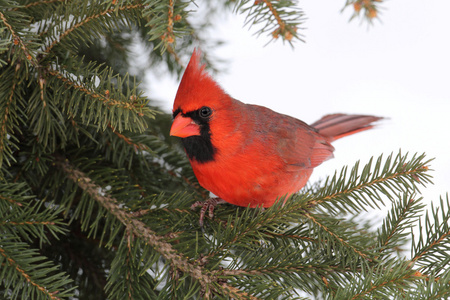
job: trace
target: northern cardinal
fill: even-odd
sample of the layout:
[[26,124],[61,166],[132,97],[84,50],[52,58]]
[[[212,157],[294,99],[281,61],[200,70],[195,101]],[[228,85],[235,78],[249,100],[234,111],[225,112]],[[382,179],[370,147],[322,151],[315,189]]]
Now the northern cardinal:
[[[173,122],[169,135],[181,137],[184,148],[200,185],[225,201],[234,205],[254,207],[258,206],[269,207],[281,196],[289,196],[304,187],[314,168],[333,156],[334,147],[329,143],[339,138],[372,128],[374,122],[382,118],[375,116],[361,115],[334,114],[325,116],[310,126],[295,118],[275,112],[263,106],[246,104],[231,97],[217,84],[205,70],[205,66],[200,63],[201,52],[195,49],[180,83],[173,106]],[[208,204],[202,208],[201,223]],[[210,204],[214,204],[216,199],[211,199]]]

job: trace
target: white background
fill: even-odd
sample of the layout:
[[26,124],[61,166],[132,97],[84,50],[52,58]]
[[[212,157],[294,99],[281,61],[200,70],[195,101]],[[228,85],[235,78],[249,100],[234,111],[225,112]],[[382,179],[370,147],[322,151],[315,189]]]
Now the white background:
[[[214,34],[228,42],[214,51],[214,55],[228,61],[227,72],[214,77],[230,95],[244,102],[266,106],[276,111],[294,116],[308,123],[312,123],[323,115],[337,112],[361,114],[371,114],[388,118],[375,129],[354,135],[335,142],[335,158],[324,163],[315,170],[310,180],[316,181],[334,173],[345,165],[351,166],[358,160],[365,164],[370,157],[395,152],[426,153],[428,158],[436,158],[430,164],[435,185],[422,189],[425,200],[438,203],[439,197],[450,190],[450,0],[407,0],[387,1],[382,4],[382,11],[372,27],[357,19],[349,22],[352,6],[340,13],[345,1],[320,1],[306,0],[298,2],[307,17],[302,32],[307,43],[296,42],[294,49],[278,40],[265,46],[271,37],[267,36],[253,37],[254,29],[243,28],[244,16],[228,14],[226,19],[219,19]],[[148,93],[160,100],[163,108],[169,112],[177,89],[178,78],[167,78],[156,81],[151,77]]]

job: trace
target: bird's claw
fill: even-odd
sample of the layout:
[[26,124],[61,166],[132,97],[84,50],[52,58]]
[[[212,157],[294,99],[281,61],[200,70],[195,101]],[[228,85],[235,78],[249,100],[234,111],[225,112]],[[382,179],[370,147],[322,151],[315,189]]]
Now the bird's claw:
[[215,206],[219,204],[225,203],[225,201],[220,198],[216,197],[218,198],[211,198],[205,201],[198,201],[192,204],[190,208],[193,210],[198,207],[201,207],[200,214],[199,223],[202,228],[203,226],[203,220],[205,216],[206,211],[208,210],[208,214],[211,219],[213,219]]

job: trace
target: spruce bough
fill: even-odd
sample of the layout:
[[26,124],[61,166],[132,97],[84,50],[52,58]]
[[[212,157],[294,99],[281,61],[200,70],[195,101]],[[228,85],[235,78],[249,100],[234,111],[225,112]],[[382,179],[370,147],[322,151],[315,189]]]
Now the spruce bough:
[[[173,74],[179,73],[194,44],[207,49],[219,42],[198,34],[210,26],[210,17],[190,23],[191,5],[181,1],[35,1],[16,2],[1,0],[0,8],[0,298],[11,299],[264,299],[313,297],[331,299],[393,298],[400,299],[442,299],[449,296],[449,199],[445,196],[426,211],[419,191],[430,183],[430,161],[423,155],[392,154],[344,169],[323,182],[307,187],[286,202],[264,210],[225,205],[217,208],[214,220],[207,219],[204,232],[198,226],[198,213],[188,209],[192,203],[207,198],[207,192],[200,188],[184,155],[175,141],[168,137],[171,118],[157,109],[153,101],[142,94],[137,83],[145,70],[161,71],[161,66]],[[292,42],[301,37],[302,12],[297,9],[289,10],[291,1],[237,1],[235,8],[261,24],[264,33]],[[134,70],[134,76],[127,75],[130,60],[126,51],[136,39],[148,47],[151,64]],[[391,207],[380,226],[357,218],[362,211],[381,208],[386,205]],[[357,11],[373,11],[379,3],[372,2]]]

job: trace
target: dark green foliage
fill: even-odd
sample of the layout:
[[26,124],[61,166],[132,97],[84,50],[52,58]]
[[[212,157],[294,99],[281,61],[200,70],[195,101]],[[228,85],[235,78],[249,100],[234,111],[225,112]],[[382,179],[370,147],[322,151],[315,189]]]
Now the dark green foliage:
[[[295,2],[289,0],[281,1],[259,0],[252,3],[247,2],[249,1],[237,1],[236,9],[247,15],[246,24],[250,26],[256,26],[260,27],[256,34],[269,33],[273,39],[277,39],[281,36],[283,40],[291,43],[293,39],[301,39],[301,36],[298,31],[303,22],[303,13],[295,4]],[[262,26],[258,25],[265,24]]]
[[[207,217],[203,229],[198,226],[198,212],[190,209],[192,202],[207,198],[208,193],[199,186],[187,160],[176,140],[168,136],[172,116],[160,112],[150,99],[144,97],[137,82],[143,71],[180,73],[195,44],[205,50],[221,42],[201,34],[213,23],[213,17],[230,5],[246,15],[249,24],[258,26],[258,33],[268,32],[290,42],[301,36],[302,13],[291,1],[230,1],[224,4],[207,3],[205,17],[195,19],[195,5],[186,1],[19,1],[0,0],[0,299],[299,299],[303,296],[331,299],[395,298],[400,299],[441,299],[449,296],[449,198],[444,198],[421,218],[425,208],[418,190],[431,182],[425,155],[390,155],[348,168],[292,197],[265,210],[222,205],[217,208],[213,220]],[[142,44],[150,60],[128,74],[130,62],[129,51],[134,42]],[[364,211],[377,209],[385,205],[392,206],[381,224],[373,224],[358,217]],[[411,248],[411,256],[404,255]]]

